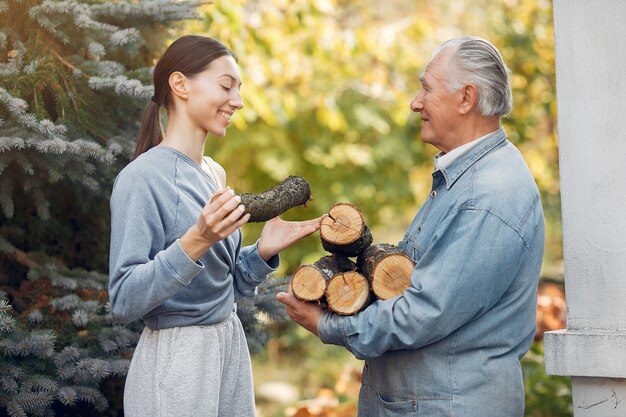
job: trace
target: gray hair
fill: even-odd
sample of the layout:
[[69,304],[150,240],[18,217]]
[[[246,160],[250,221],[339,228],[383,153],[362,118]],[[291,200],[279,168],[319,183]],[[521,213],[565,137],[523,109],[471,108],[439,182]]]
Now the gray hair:
[[483,116],[490,116],[494,115],[505,116],[509,114],[512,109],[512,94],[509,79],[509,71],[496,47],[486,40],[479,37],[462,37],[449,40],[440,45],[433,53],[433,57],[443,51],[451,51],[449,62],[455,66],[451,79],[447,80],[447,88],[449,92],[454,92],[466,84],[472,84],[478,89],[478,109]]

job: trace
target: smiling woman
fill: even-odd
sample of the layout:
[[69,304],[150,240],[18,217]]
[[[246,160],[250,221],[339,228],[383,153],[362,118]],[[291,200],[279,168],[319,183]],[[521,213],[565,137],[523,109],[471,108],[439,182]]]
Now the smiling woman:
[[[215,39],[199,36],[184,36],[170,45],[154,69],[154,94],[145,111],[133,161],[116,178],[111,198],[111,233],[109,293],[112,313],[126,323],[141,318],[146,325],[133,356],[125,385],[124,410],[127,416],[181,415],[215,417],[254,417],[255,411],[250,359],[242,326],[235,312],[238,297],[254,295],[257,286],[279,265],[278,252],[317,230],[321,219],[298,222],[285,222],[276,217],[266,222],[257,243],[243,248],[240,227],[251,219],[240,198],[229,188],[223,188],[227,178],[224,169],[210,157],[202,157],[207,137],[223,137],[234,113],[243,107],[240,76],[236,61],[231,51]],[[167,125],[164,135],[158,119],[161,106],[167,111]]]

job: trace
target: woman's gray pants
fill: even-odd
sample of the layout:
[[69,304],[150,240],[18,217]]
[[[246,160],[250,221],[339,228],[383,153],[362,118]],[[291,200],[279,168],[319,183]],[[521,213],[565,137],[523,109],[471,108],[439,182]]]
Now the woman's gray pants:
[[124,417],[255,417],[255,409],[250,358],[243,329],[237,315],[233,312],[230,317],[221,323],[210,325],[181,327],[159,330],[144,329],[133,356],[126,381],[124,396]]

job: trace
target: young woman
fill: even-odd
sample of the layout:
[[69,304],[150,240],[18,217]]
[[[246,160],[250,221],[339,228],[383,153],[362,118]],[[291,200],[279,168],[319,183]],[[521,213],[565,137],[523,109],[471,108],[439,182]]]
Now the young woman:
[[[239,228],[250,219],[233,190],[225,186],[225,173],[222,167],[202,154],[207,136],[223,137],[234,113],[243,107],[240,91],[241,81],[237,65],[232,52],[216,40],[200,36],[185,36],[172,43],[157,63],[154,73],[154,95],[144,113],[134,159],[116,178],[111,198],[112,222],[109,295],[113,314],[127,322],[141,318],[146,326],[134,353],[125,385],[124,408],[126,417],[188,416],[255,417],[250,359],[243,330],[234,309],[237,297],[253,294],[257,285],[278,266],[278,252],[318,229],[321,218],[300,222],[285,222],[276,217],[266,223],[257,242],[253,246],[241,247],[242,237]],[[159,110],[162,105],[167,112],[167,128],[164,136],[159,121]]]

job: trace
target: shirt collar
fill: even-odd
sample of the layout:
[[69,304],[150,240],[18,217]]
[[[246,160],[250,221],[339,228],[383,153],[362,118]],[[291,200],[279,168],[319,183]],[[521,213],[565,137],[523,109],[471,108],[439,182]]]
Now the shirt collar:
[[447,153],[440,152],[434,157],[435,169],[441,170],[449,166],[452,162],[487,138],[494,132],[490,133],[463,145],[456,148]]
[[501,126],[499,129],[484,136],[452,150],[446,154],[440,153],[435,156],[435,170],[441,172],[445,179],[448,190],[458,178],[471,166],[477,161],[497,146],[506,140],[506,133]]

